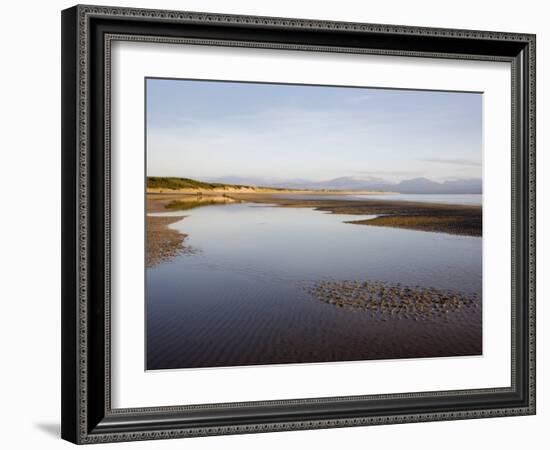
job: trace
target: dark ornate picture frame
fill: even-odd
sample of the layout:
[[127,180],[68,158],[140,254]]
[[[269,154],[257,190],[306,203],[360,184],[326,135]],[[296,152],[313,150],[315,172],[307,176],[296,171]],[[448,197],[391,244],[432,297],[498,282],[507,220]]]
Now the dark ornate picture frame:
[[[354,23],[91,6],[75,6],[62,12],[62,437],[76,444],[91,443],[383,424],[535,414],[535,35],[523,34]],[[111,408],[110,301],[110,43],[117,40],[243,47],[328,52],[511,62],[512,198],[512,295],[511,386],[483,389],[216,404],[120,409]]]

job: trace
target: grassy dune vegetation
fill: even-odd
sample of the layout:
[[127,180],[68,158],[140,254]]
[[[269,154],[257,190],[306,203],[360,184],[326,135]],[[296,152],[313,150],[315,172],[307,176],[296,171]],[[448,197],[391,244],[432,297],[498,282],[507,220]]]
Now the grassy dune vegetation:
[[195,189],[210,190],[232,188],[253,188],[249,186],[237,185],[231,185],[219,183],[211,183],[203,182],[187,178],[167,177],[147,177],[147,189],[166,189],[170,190],[189,189]]

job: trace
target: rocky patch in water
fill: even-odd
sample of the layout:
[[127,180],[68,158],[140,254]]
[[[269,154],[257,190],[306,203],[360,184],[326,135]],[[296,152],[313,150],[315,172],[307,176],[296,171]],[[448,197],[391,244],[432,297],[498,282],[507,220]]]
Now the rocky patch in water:
[[346,281],[323,281],[307,286],[306,289],[316,300],[339,307],[369,313],[374,319],[383,320],[421,320],[425,321],[445,319],[457,313],[480,308],[480,299],[478,294],[469,294],[429,287],[410,286],[373,281]]

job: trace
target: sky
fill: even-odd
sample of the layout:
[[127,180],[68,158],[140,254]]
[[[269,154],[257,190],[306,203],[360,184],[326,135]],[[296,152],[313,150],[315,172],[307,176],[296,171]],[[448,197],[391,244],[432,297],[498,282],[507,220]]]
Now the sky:
[[148,176],[173,176],[207,180],[229,177],[257,178],[268,181],[299,179],[322,181],[340,177],[379,178],[394,182],[423,176],[435,181],[481,178],[482,142],[482,93],[472,93],[364,88],[162,79],[150,79],[146,79],[147,171]]

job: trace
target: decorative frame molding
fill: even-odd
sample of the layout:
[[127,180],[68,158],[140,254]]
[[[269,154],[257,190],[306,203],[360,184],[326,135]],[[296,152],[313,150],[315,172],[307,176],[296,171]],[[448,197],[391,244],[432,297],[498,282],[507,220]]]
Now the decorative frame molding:
[[[78,5],[63,12],[62,74],[63,78],[62,181],[63,192],[62,373],[62,437],[76,443],[90,443],[322,428],[535,414],[535,35],[524,34],[310,20]],[[512,64],[512,273],[512,385],[508,388],[429,392],[403,394],[284,400],[279,401],[126,409],[111,409],[110,394],[110,84],[111,43],[117,40],[348,53],[378,54],[401,56],[506,61]],[[235,411],[233,419],[222,420],[215,413]],[[143,32],[155,23],[158,35]],[[250,408],[257,408],[257,422],[250,416]],[[233,38],[244,32],[253,39]],[[446,408],[443,399],[456,401]],[[392,402],[405,406],[387,407]],[[419,406],[427,402],[434,407]]]

